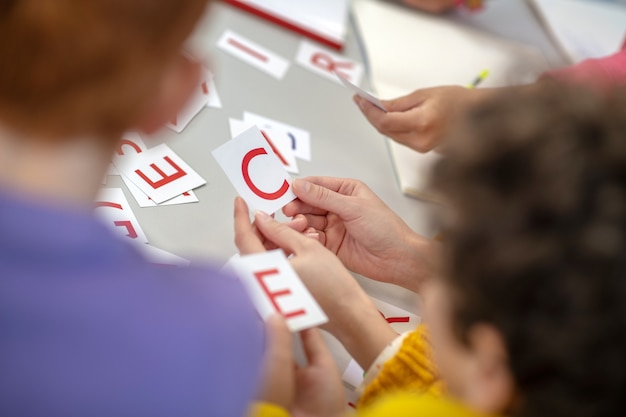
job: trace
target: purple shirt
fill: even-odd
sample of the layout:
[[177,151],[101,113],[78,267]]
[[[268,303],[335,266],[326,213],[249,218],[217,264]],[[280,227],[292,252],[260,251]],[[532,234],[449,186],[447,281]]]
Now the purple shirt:
[[254,394],[263,350],[263,327],[239,281],[209,268],[193,267],[180,268],[158,266],[147,263],[136,250],[88,214],[54,208],[0,194],[0,416],[17,416],[77,417],[242,416]]

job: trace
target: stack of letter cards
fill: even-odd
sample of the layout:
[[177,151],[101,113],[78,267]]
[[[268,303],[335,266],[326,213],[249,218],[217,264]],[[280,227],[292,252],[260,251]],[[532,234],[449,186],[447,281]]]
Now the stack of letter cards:
[[[151,207],[161,205],[171,205],[198,202],[198,198],[192,190],[205,184],[205,180],[186,163],[168,146],[163,144],[148,148],[138,133],[128,132],[120,140],[108,172],[109,175],[119,175],[140,207]],[[122,190],[118,188],[102,188],[95,202],[95,213],[121,235],[138,244],[137,246],[147,259],[154,263],[168,265],[188,265],[189,261],[150,245]]]
[[124,136],[113,158],[112,164],[122,178],[141,207],[162,204],[166,202],[170,204],[176,204],[199,201],[191,191],[207,182],[186,163],[165,143],[148,149],[138,134],[130,133]]
[[295,332],[326,323],[328,318],[297,275],[281,249],[262,253],[232,258],[228,267],[235,272],[246,288],[254,304],[262,318],[265,319],[272,314],[279,314],[284,317],[290,330]]

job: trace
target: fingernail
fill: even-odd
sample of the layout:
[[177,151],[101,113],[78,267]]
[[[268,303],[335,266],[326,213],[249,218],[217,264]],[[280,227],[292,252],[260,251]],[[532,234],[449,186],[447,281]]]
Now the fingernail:
[[295,179],[292,184],[293,187],[299,191],[304,192],[302,193],[307,193],[309,192],[311,187],[311,183],[307,181],[300,179]]
[[309,233],[305,233],[305,236],[314,239],[319,240],[319,233],[315,232],[307,232]]
[[257,211],[255,214],[255,220],[261,222],[267,222],[272,220],[272,217],[266,213],[262,211]]

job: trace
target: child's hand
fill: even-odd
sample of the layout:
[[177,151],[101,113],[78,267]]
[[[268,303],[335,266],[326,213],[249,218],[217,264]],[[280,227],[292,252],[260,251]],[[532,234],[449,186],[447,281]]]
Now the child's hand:
[[318,329],[309,329],[301,332],[300,336],[308,364],[302,367],[297,365],[294,359],[292,336],[283,319],[279,315],[270,316],[266,324],[268,339],[268,344],[264,364],[265,379],[262,384],[259,400],[279,405],[290,412],[294,417],[325,416],[332,417],[342,415],[346,404],[341,378],[330,353]]
[[417,292],[422,281],[431,275],[433,268],[432,264],[436,257],[435,248],[431,242],[416,233],[364,184],[356,180],[325,177],[311,177],[294,180],[292,189],[299,199],[287,204],[282,212],[288,216],[305,215],[309,227],[316,229],[319,234],[319,241],[339,258],[348,269],[372,279],[395,284]]
[[477,89],[469,89],[458,86],[443,86],[418,90],[408,95],[391,100],[380,100],[388,112],[384,112],[359,96],[354,96],[354,100],[370,123],[381,133],[399,143],[407,146],[419,152],[428,152],[441,144],[446,129],[453,120],[457,113],[464,110],[470,102],[470,98],[483,94]]
[[[235,243],[241,254],[249,254],[261,252],[268,250],[279,249],[274,243],[268,240],[260,233],[255,225],[251,223],[246,215],[249,211],[245,202],[242,198],[237,197],[235,201],[235,229],[241,231],[245,230],[247,233],[236,233],[235,237],[236,241]],[[292,229],[309,237],[319,239],[319,234],[313,228],[309,227],[305,215],[296,215],[291,220],[284,224]],[[250,235],[256,237],[256,239],[249,239]],[[238,239],[246,235],[247,239]]]
[[264,252],[268,246],[275,248],[280,248],[288,255],[295,255],[289,260],[292,266],[329,318],[329,322],[324,328],[335,334],[342,334],[342,318],[347,314],[346,310],[359,310],[359,306],[363,305],[368,309],[371,303],[366,294],[338,258],[315,239],[310,238],[284,224],[278,223],[265,213],[256,213],[254,225],[250,223],[247,205],[242,198],[237,198],[235,202],[235,242],[242,255],[254,253]]

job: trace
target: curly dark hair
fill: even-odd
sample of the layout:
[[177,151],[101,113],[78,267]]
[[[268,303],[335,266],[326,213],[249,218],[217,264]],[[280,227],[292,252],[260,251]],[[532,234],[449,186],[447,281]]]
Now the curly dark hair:
[[512,414],[527,417],[588,417],[623,416],[626,412],[626,91],[592,92],[577,86],[565,86],[549,82],[530,92],[507,93],[472,111],[452,136],[447,156],[434,170],[433,185],[451,204],[453,215],[441,220],[445,237],[445,278],[452,289],[455,329],[460,340],[467,342],[465,336],[472,325],[481,322],[491,323],[502,333],[509,353],[509,364],[521,397],[521,403]]

